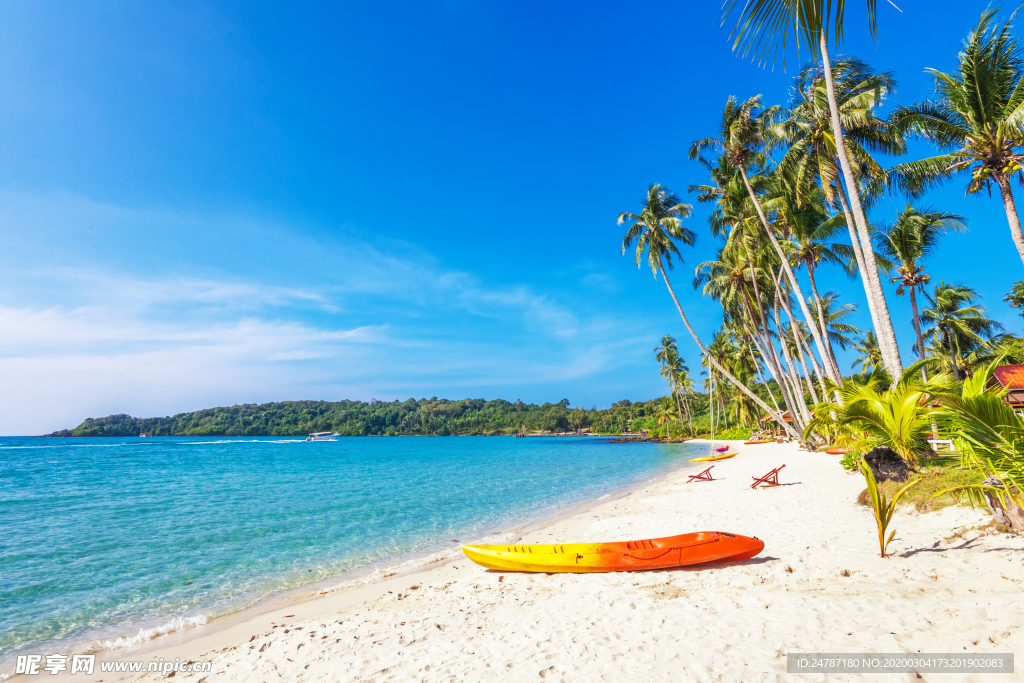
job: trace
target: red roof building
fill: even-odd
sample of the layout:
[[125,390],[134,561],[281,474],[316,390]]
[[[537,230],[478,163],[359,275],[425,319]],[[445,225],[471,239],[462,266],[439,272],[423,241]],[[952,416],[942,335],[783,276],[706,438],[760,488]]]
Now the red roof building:
[[1005,390],[1004,400],[1016,409],[1024,409],[1024,364],[999,366],[995,368],[989,382],[990,387],[997,384]]

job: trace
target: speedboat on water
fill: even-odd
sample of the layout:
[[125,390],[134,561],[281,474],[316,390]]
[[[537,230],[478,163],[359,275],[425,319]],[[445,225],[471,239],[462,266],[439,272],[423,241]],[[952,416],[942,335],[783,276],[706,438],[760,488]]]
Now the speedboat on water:
[[306,441],[336,441],[337,434],[333,434],[330,432],[320,432],[316,433],[312,433],[307,437]]

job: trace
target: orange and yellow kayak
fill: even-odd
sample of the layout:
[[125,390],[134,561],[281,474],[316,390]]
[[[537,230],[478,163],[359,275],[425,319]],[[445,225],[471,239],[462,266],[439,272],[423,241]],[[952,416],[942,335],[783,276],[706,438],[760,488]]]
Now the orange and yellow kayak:
[[463,545],[462,549],[468,558],[479,565],[496,570],[555,573],[565,572],[581,573],[652,570],[706,563],[740,561],[757,555],[765,546],[759,539],[722,532],[706,531],[669,537],[625,542],[539,545]]
[[713,456],[708,456],[691,459],[690,462],[699,462],[721,460],[728,459],[736,456],[739,453],[732,453],[730,454],[725,454]]

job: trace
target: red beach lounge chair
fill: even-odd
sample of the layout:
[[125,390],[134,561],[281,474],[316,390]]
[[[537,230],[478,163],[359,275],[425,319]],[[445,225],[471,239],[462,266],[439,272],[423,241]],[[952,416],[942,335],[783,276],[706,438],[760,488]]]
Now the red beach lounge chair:
[[713,465],[700,473],[696,475],[689,475],[688,484],[695,480],[708,481],[713,481],[713,478],[710,473],[711,469],[715,466]]
[[760,484],[767,486],[779,486],[778,476],[780,471],[786,466],[784,464],[779,467],[772,470],[762,477],[751,477],[755,480],[751,487],[752,488],[756,488]]

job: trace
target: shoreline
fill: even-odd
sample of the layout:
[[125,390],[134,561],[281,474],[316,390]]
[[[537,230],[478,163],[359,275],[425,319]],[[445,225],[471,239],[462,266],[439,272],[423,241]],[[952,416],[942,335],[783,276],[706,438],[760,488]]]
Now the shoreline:
[[[326,680],[534,680],[539,676],[561,680],[718,680],[773,681],[786,678],[786,652],[896,652],[1001,653],[1024,648],[1024,538],[987,531],[988,512],[958,505],[919,515],[901,507],[893,521],[896,536],[887,559],[878,558],[877,530],[870,510],[856,503],[864,478],[844,473],[835,457],[800,450],[797,443],[741,446],[738,457],[714,463],[714,481],[688,484],[685,466],[549,522],[517,538],[522,543],[562,543],[651,538],[692,531],[715,530],[757,536],[767,544],[760,556],[742,562],[653,571],[597,574],[532,574],[486,570],[463,558],[275,610],[213,632],[204,628],[185,636],[165,636],[143,656],[119,650],[105,660],[156,659],[212,662],[212,681]],[[778,488],[751,490],[750,479],[784,463]],[[103,680],[157,681],[161,675],[103,674]],[[211,674],[179,673],[176,679],[195,682]],[[981,680],[927,675],[924,680]],[[867,677],[830,675],[828,680],[860,680]],[[1023,680],[1018,672],[1005,680]]]
[[[461,560],[470,565],[459,544],[445,550],[423,551],[398,555],[379,564],[369,565],[355,572],[326,577],[300,587],[288,589],[268,600],[257,598],[254,602],[237,608],[225,607],[219,613],[168,618],[166,623],[138,629],[158,633],[138,643],[107,648],[104,643],[135,639],[137,633],[99,639],[64,654],[95,654],[98,661],[163,658],[173,660],[179,650],[191,651],[193,642],[212,639],[219,644],[223,633],[251,635],[248,625],[260,622],[265,615],[304,614],[309,618],[341,609],[349,609],[360,602],[387,594],[387,589],[412,577],[439,571]],[[525,517],[499,536],[486,536],[468,543],[493,543],[514,537],[519,540],[547,529],[572,516],[585,514],[594,507],[625,498],[642,485],[650,485],[694,467],[687,456],[676,468],[648,478],[642,478],[598,497],[568,502],[540,515]],[[159,632],[167,623],[182,620],[191,623],[188,627]],[[0,680],[23,679],[10,668],[0,670]],[[699,438],[663,443],[674,444],[701,442]],[[623,439],[622,442],[659,443],[637,439]],[[128,680],[130,676],[116,676],[105,680]],[[582,435],[610,440],[617,437]]]

